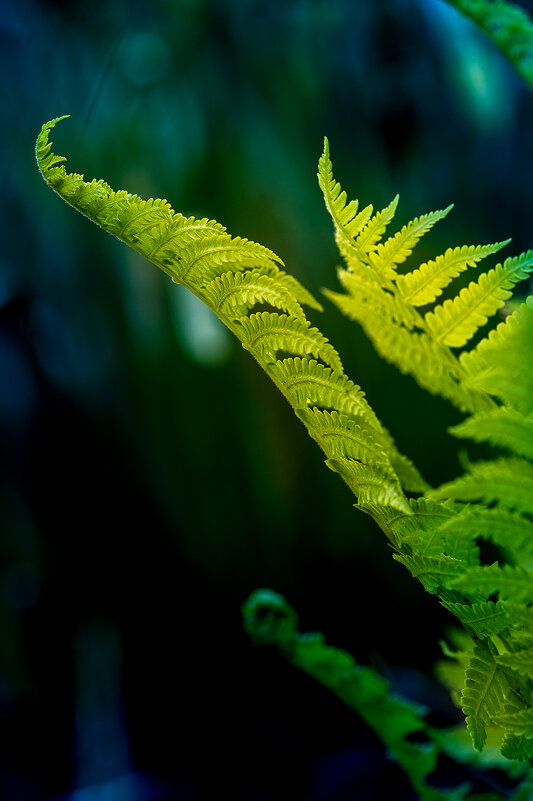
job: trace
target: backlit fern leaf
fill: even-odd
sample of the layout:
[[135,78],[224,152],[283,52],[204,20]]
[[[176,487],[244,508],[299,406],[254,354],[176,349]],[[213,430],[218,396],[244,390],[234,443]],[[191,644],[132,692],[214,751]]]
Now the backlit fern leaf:
[[516,408],[526,415],[533,414],[533,371],[523,368],[529,363],[533,346],[533,297],[529,297],[519,308],[495,329],[471,351],[461,354],[460,361],[466,375],[466,382],[473,388],[477,388],[495,395],[506,403]]
[[[142,254],[205,302],[252,353],[297,412],[312,406],[332,411],[308,413],[306,423],[310,434],[325,447],[326,457],[336,453],[339,471],[356,495],[361,506],[382,516],[389,505],[409,511],[399,480],[392,466],[394,461],[409,487],[426,487],[425,483],[409,460],[399,454],[390,435],[380,424],[361,391],[345,376],[338,353],[317,328],[311,326],[302,309],[302,304],[322,308],[298,281],[280,270],[281,260],[269,249],[243,238],[230,236],[222,225],[206,218],[198,220],[174,212],[166,200],[143,200],[122,190],[115,193],[104,181],[85,182],[82,175],[66,174],[61,158],[53,156],[48,139],[55,120],[44,126],[37,140],[36,157],[45,181],[78,210]],[[332,177],[325,157],[320,165],[324,188],[337,224],[339,237],[352,244],[356,235],[365,229],[368,242],[386,224],[387,211],[369,223],[373,208],[368,207],[357,214],[357,203],[346,204],[346,197]],[[318,429],[325,418],[338,426],[335,442]],[[355,447],[354,434],[359,428],[360,450]],[[342,455],[347,453],[366,459],[365,463]],[[269,307],[274,310],[254,310],[258,305]],[[333,460],[327,460],[334,470]]]
[[375,250],[368,255],[369,262],[378,275],[386,279],[396,279],[396,266],[404,261],[411,253],[421,237],[431,229],[435,223],[447,215],[454,205],[450,205],[446,209],[426,214],[414,219],[402,227],[402,229],[384,243],[380,243]]
[[[500,708],[509,687],[526,707],[531,700],[531,686],[510,659],[522,659],[533,648],[532,563],[533,466],[526,459],[512,458],[468,465],[467,474],[432,491],[408,458],[402,455],[366,400],[364,393],[345,375],[338,352],[305,315],[303,305],[322,308],[300,283],[280,269],[281,260],[269,248],[229,234],[219,222],[176,214],[166,200],[143,200],[124,191],[115,192],[104,181],[84,181],[83,176],[66,173],[62,158],[53,154],[47,137],[57,120],[44,125],[36,145],[37,160],[45,181],[76,209],[138,251],[207,304],[256,359],[291,405],[326,456],[326,465],[340,475],[356,496],[358,507],[376,519],[396,551],[395,556],[484,644],[465,657],[470,669],[462,703],[476,747],[482,747],[486,722],[502,713],[511,714],[509,700]],[[533,252],[501,264],[454,298],[422,316],[416,307],[433,301],[457,274],[498,249],[501,244],[451,249],[402,277],[396,269],[410,254],[420,237],[452,208],[418,217],[384,242],[380,241],[396,210],[397,198],[372,217],[372,205],[359,211],[357,201],[350,202],[333,176],[327,141],[319,166],[319,179],[335,228],[337,242],[348,267],[339,274],[347,295],[329,293],[336,303],[363,325],[379,352],[426,388],[452,401],[459,409],[475,414],[453,432],[511,448],[522,457],[533,455],[528,416],[533,410],[533,378],[524,368],[530,358],[533,341],[533,299],[527,303],[470,352],[457,357],[450,348],[462,344],[509,295],[508,288],[533,269]],[[517,565],[480,565],[478,538],[489,540]],[[529,745],[511,730],[503,744],[509,753],[526,754]],[[426,498],[407,499],[405,492],[427,492]],[[513,645],[496,660],[505,637]],[[512,407],[499,410],[493,395]]]
[[474,334],[505,302],[511,295],[510,288],[520,281],[526,278],[533,269],[533,251],[529,251],[516,258],[510,258],[490,271],[481,275],[477,282],[471,282],[468,287],[463,288],[455,298],[447,300],[425,316],[425,323],[428,330],[436,340],[452,347],[459,347],[465,344]]
[[412,272],[397,277],[396,284],[400,295],[404,301],[415,306],[425,305],[434,301],[449,283],[469,266],[473,266],[487,256],[496,252],[511,241],[509,240],[491,245],[449,248],[445,253],[423,264]]
[[466,681],[461,698],[461,705],[466,718],[467,727],[472,738],[473,747],[481,751],[486,740],[486,728],[501,711],[504,705],[509,689],[505,676],[495,660],[489,647],[475,646],[473,654],[466,672]]
[[518,455],[533,459],[533,421],[529,420],[511,408],[498,408],[485,413],[481,413],[468,418],[461,423],[449,429],[451,433],[460,438],[468,438],[478,442],[487,442],[491,444],[509,449]]
[[281,309],[293,317],[302,321],[306,319],[299,302],[295,300],[290,283],[286,286],[284,281],[285,275],[279,271],[274,277],[255,271],[245,272],[228,272],[218,276],[205,286],[203,291],[211,303],[215,311],[230,314],[235,311],[237,318],[257,304],[265,302],[276,308]]
[[373,209],[370,205],[357,214],[359,204],[356,199],[347,203],[347,194],[342,190],[341,185],[333,177],[332,166],[329,154],[329,144],[326,137],[324,143],[324,151],[319,161],[318,172],[318,179],[323,192],[327,208],[334,222],[337,237],[353,246],[355,237],[367,224],[372,214]]
[[342,371],[342,365],[337,351],[320,332],[317,328],[311,327],[308,321],[303,322],[288,315],[265,311],[242,317],[238,322],[243,331],[243,344],[250,350],[257,351],[268,361],[276,361],[276,352],[281,351],[286,351],[301,355],[312,355],[316,358],[320,358],[334,369]]
[[480,538],[491,541],[495,544],[504,548],[518,560],[526,555],[533,555],[533,522],[524,516],[501,507],[488,508],[477,505],[468,508],[460,514],[453,515],[441,527],[449,533],[455,532],[461,538]]
[[452,481],[444,484],[427,494],[431,497],[438,500],[449,498],[462,501],[480,501],[484,503],[497,503],[506,508],[520,510],[527,513],[533,514],[533,465],[525,460],[514,458],[503,458],[490,461],[479,461],[468,466],[468,472]]

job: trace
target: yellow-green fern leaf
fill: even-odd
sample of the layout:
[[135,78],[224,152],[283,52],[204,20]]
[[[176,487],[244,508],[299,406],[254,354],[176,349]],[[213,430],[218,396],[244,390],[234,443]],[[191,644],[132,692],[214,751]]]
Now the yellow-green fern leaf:
[[335,411],[329,412],[315,408],[311,410],[306,409],[299,410],[298,414],[308,428],[311,435],[320,445],[329,458],[340,456],[369,464],[378,465],[382,470],[387,470],[390,466],[386,453],[369,431],[343,415]]
[[425,316],[425,322],[428,330],[435,339],[451,347],[460,347],[466,343],[482,325],[486,323],[488,318],[504,305],[505,301],[511,296],[510,288],[520,281],[526,278],[533,269],[533,250],[516,257],[508,259],[488,272],[481,275],[477,282],[472,282],[453,299],[447,300]]
[[306,319],[303,311],[299,303],[293,296],[291,284],[285,285],[285,274],[278,272],[275,278],[257,271],[237,272],[229,272],[219,275],[203,288],[203,292],[215,311],[230,315],[233,310],[238,318],[259,303],[266,302],[275,308],[281,309],[293,317],[305,323]]
[[369,262],[378,275],[386,281],[396,278],[396,266],[405,261],[422,236],[430,230],[436,222],[446,216],[453,207],[453,203],[445,209],[423,215],[414,219],[402,227],[400,231],[385,242],[378,245],[375,251],[369,254]]
[[359,321],[370,315],[378,315],[387,320],[403,325],[410,330],[419,322],[419,316],[417,312],[400,298],[375,282],[366,272],[360,271],[353,273],[347,270],[339,270],[338,275],[342,284],[349,294],[341,295],[326,290],[325,294],[349,317]]
[[393,218],[399,201],[399,195],[396,195],[389,205],[374,215],[360,233],[356,237],[357,250],[362,253],[367,254],[375,250],[379,241],[385,232],[387,226]]
[[466,246],[447,249],[444,254],[421,265],[414,271],[397,277],[396,284],[400,295],[406,303],[416,306],[424,305],[433,302],[453,279],[470,266],[474,266],[485,257],[496,252],[509,243],[510,239],[503,242],[482,246]]
[[339,473],[358,498],[358,507],[365,511],[369,511],[375,517],[382,513],[383,508],[394,507],[408,514],[410,510],[397,478],[390,469],[381,469],[379,465],[370,466],[361,462],[338,456],[334,458],[328,458],[325,463],[333,471]]
[[319,185],[322,190],[326,206],[334,223],[337,236],[350,245],[354,245],[354,238],[369,221],[373,210],[372,206],[368,206],[357,214],[358,208],[358,200],[347,202],[347,195],[342,189],[340,183],[334,179],[332,165],[329,154],[329,142],[325,137],[323,153],[319,161],[318,172]]
[[533,422],[511,408],[498,408],[485,413],[481,413],[470,417],[461,423],[449,429],[450,433],[457,437],[471,439],[477,442],[485,442],[511,450],[518,455],[533,459]]
[[533,370],[523,369],[530,361],[533,348],[533,297],[529,297],[525,302],[471,351],[461,354],[460,361],[466,375],[465,383],[473,388],[477,388],[495,395],[527,415],[533,414]]
[[533,553],[533,522],[528,518],[501,507],[487,508],[476,504],[471,507],[467,507],[461,514],[456,514],[443,524],[443,529],[460,537],[471,537],[489,540],[514,555],[517,559]]
[[276,352],[281,351],[289,352],[300,355],[311,355],[322,360],[333,368],[342,371],[342,365],[337,351],[320,332],[317,328],[311,327],[309,321],[302,322],[297,319],[284,314],[265,312],[260,312],[240,319],[238,323],[243,332],[243,344],[250,350],[256,350],[268,361],[276,361]]
[[364,392],[356,385],[341,371],[327,367],[313,359],[293,357],[277,361],[275,368],[276,374],[281,384],[292,400],[295,407],[300,408],[307,406],[314,406],[325,409],[334,409],[364,420],[378,432],[383,430],[381,424],[365,398]]
[[469,465],[467,473],[450,482],[446,483],[435,489],[428,492],[428,496],[434,499],[441,500],[448,498],[463,501],[480,501],[486,503],[497,503],[506,508],[513,509],[533,514],[533,466],[530,462],[517,458],[504,458],[490,461],[480,461]]

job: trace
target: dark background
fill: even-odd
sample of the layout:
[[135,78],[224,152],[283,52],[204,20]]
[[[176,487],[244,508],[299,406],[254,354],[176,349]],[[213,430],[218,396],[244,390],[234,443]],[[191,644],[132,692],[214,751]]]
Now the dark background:
[[[3,1],[0,16],[1,199],[0,328],[0,798],[12,801],[155,801],[227,797],[240,801],[413,798],[401,774],[354,713],[271,651],[255,651],[241,632],[240,606],[251,590],[265,585],[285,594],[300,613],[302,630],[322,629],[329,641],[386,673],[397,688],[429,703],[445,723],[455,716],[431,675],[449,619],[398,563],[372,520],[355,511],[347,488],[323,465],[321,453],[255,363],[204,308],[150,265],[63,204],[42,182],[33,159],[34,139],[45,120],[71,113],[53,133],[56,153],[68,155],[69,169],[145,196],[164,196],[181,212],[218,219],[232,232],[272,247],[312,292],[336,286],[335,267],[339,260],[315,175],[324,135],[329,137],[336,176],[351,195],[380,209],[400,192],[397,228],[417,215],[455,203],[455,210],[420,243],[415,264],[453,246],[514,239],[505,256],[531,247],[533,99],[526,86],[488,41],[441,0],[191,0],[47,2]],[[380,361],[360,331],[326,302],[325,313],[311,318],[340,350],[348,374],[364,387],[376,412],[432,484],[458,474],[457,446],[445,429],[460,419],[456,411]]]

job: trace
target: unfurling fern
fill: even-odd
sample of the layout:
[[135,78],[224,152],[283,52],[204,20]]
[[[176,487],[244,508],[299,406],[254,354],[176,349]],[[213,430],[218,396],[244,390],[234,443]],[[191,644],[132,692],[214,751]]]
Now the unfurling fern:
[[[281,259],[261,245],[228,234],[220,223],[176,214],[165,200],[143,200],[124,191],[115,192],[103,181],[85,182],[82,175],[68,174],[47,139],[58,119],[44,125],[36,144],[37,161],[45,181],[73,207],[136,250],[201,299],[222,320],[272,379],[326,456],[326,465],[342,477],[356,497],[356,506],[372,516],[390,540],[396,558],[459,620],[470,637],[470,645],[461,658],[467,672],[460,702],[476,749],[498,730],[503,734],[502,755],[519,762],[533,757],[532,701],[533,605],[533,443],[533,379],[526,369],[533,342],[533,300],[529,299],[475,347],[457,354],[510,296],[510,289],[533,270],[533,252],[505,260],[448,300],[437,302],[444,288],[463,271],[498,251],[505,243],[454,248],[406,273],[399,270],[418,242],[451,208],[418,217],[382,242],[396,210],[398,197],[379,213],[348,200],[333,176],[327,141],[319,165],[319,182],[334,224],[336,240],[346,265],[339,274],[345,293],[326,293],[341,309],[363,326],[381,355],[415,377],[422,386],[449,399],[470,417],[451,432],[506,448],[514,455],[469,465],[466,474],[432,491],[408,458],[399,453],[391,435],[376,417],[362,390],[345,375],[337,350],[308,320],[302,306],[322,308],[300,283],[283,271]],[[502,552],[502,564],[481,566],[478,539],[491,540]],[[417,775],[417,788],[422,792],[422,774]],[[428,790],[426,798],[445,798]]]

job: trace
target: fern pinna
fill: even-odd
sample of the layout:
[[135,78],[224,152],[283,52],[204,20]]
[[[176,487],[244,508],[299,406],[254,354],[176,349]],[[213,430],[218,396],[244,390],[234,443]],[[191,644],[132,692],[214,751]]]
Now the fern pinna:
[[[452,656],[467,669],[460,700],[475,749],[482,750],[487,736],[503,735],[502,753],[511,760],[530,761],[533,757],[533,578],[533,501],[532,432],[533,380],[525,369],[533,337],[533,302],[529,299],[475,347],[456,354],[511,295],[510,288],[533,270],[533,252],[505,260],[447,301],[435,303],[446,286],[462,272],[507,244],[455,248],[403,275],[398,271],[421,237],[452,208],[419,217],[383,242],[383,236],[395,213],[398,199],[374,215],[371,205],[359,211],[357,201],[349,202],[333,176],[327,141],[319,165],[319,180],[345,266],[339,274],[345,293],[326,293],[345,313],[362,324],[381,355],[415,377],[422,386],[445,397],[470,416],[451,433],[503,447],[514,455],[469,465],[466,474],[437,489],[430,488],[375,415],[361,389],[346,376],[337,350],[308,320],[302,307],[321,308],[308,291],[282,268],[282,262],[271,250],[245,239],[231,237],[219,223],[176,214],[165,200],[143,200],[124,191],[113,191],[103,180],[86,182],[81,175],[67,173],[47,139],[58,118],[44,125],[36,144],[37,161],[45,181],[72,206],[143,255],[201,299],[222,320],[267,373],[324,452],[327,466],[342,477],[356,497],[356,506],[373,517],[390,540],[397,559],[458,618],[469,636],[468,645]],[[478,539],[491,540],[502,552],[502,564],[480,565]]]

